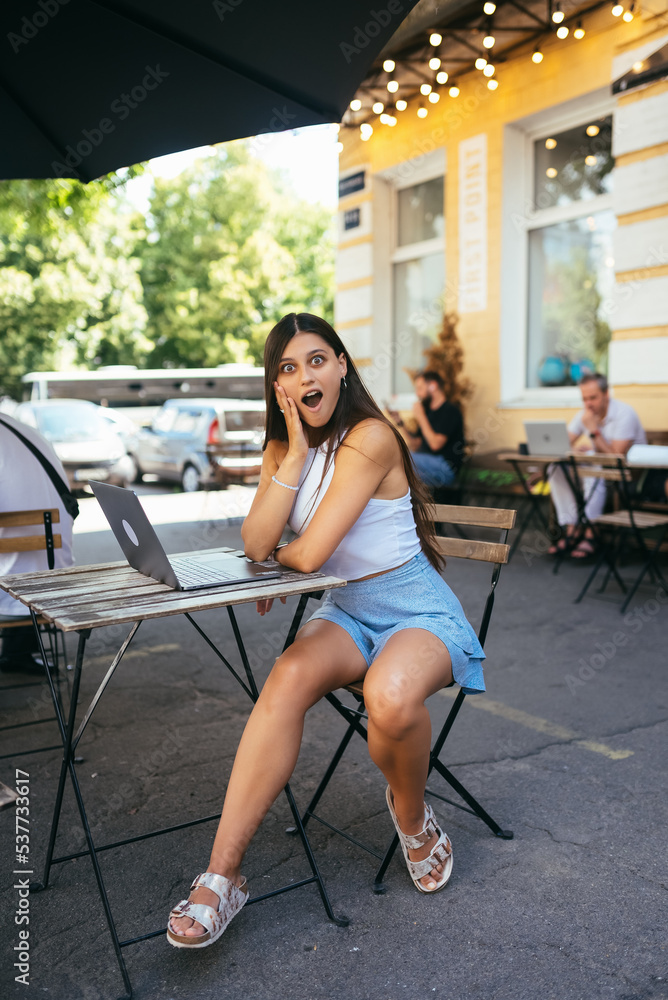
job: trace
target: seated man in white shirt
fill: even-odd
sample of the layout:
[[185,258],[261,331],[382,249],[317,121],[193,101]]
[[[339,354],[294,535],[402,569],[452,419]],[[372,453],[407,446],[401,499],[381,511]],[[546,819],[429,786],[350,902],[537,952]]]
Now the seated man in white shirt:
[[[635,410],[629,405],[610,397],[606,376],[591,373],[584,376],[579,383],[584,409],[572,419],[568,427],[570,442],[575,449],[584,453],[617,454],[625,456],[632,445],[646,443],[646,436]],[[567,535],[549,550],[552,555],[568,546],[568,537],[573,538],[577,523],[577,505],[572,491],[561,468],[555,465],[549,475],[552,499],[555,507],[558,522]],[[586,501],[585,512],[589,520],[599,517],[603,511],[606,497],[606,482],[601,479],[586,479],[584,489]],[[593,553],[592,539],[585,535],[572,550],[571,557],[581,559]],[[587,439],[584,443],[577,443],[583,437]]]

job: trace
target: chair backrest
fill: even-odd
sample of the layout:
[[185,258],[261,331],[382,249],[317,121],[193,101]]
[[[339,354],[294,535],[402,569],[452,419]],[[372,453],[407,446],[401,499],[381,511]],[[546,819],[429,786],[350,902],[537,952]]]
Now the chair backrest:
[[633,471],[627,464],[624,456],[613,453],[608,454],[573,454],[569,456],[571,467],[576,477],[600,479],[612,484],[615,492],[623,508],[628,511],[631,518],[634,505],[634,499],[632,490],[633,478]]
[[626,464],[623,456],[613,453],[609,454],[573,454],[569,456],[570,462],[576,469],[579,475],[583,477],[604,479],[611,482],[625,482],[630,481],[631,471]]
[[46,550],[48,569],[54,569],[54,548],[62,548],[62,536],[52,532],[52,524],[60,522],[60,514],[58,508],[36,510],[0,512],[0,528],[18,527],[40,525],[44,527],[44,534],[35,534],[6,536],[0,538],[0,553],[10,553]]
[[464,506],[434,505],[434,523],[459,525],[498,530],[498,541],[492,541],[445,537],[440,535],[434,537],[435,544],[439,551],[447,557],[467,559],[487,562],[493,564],[490,589],[486,600],[478,636],[480,643],[484,646],[493,608],[495,590],[502,565],[508,562],[510,547],[506,542],[509,530],[514,526],[517,512],[513,509]]
[[515,525],[516,513],[515,509],[473,507],[469,506],[434,505],[434,522],[494,529],[498,529],[500,533],[500,540],[495,542],[436,536],[434,540],[439,551],[446,556],[484,561],[496,564],[507,564],[510,546],[506,544],[507,533]]

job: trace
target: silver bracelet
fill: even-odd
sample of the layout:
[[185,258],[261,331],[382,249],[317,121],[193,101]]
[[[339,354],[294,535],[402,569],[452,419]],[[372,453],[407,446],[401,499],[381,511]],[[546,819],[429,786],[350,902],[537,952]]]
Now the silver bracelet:
[[275,475],[272,475],[272,481],[278,485],[288,489],[292,491],[298,491],[299,487],[297,486],[292,486],[281,481],[277,479]]

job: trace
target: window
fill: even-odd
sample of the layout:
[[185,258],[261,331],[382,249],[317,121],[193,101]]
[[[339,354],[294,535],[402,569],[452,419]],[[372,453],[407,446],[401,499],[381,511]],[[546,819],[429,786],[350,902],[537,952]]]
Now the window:
[[528,220],[528,276],[526,366],[526,388],[573,385],[584,367],[605,371],[610,333],[603,306],[614,285],[613,232],[616,223],[611,201],[614,162],[611,151],[612,116],[608,115],[535,139],[532,144],[534,209]]
[[397,195],[398,209],[398,221],[397,244],[401,246],[417,243],[434,238],[442,238],[444,234],[444,200],[443,177],[438,178],[400,190]]
[[395,250],[392,258],[395,353],[392,392],[399,393],[411,391],[412,387],[410,376],[404,369],[421,369],[424,360],[422,352],[433,340],[442,318],[445,277],[444,244],[445,221],[444,214],[444,177],[439,176],[399,189],[396,195],[396,217]]
[[194,409],[190,410],[180,410],[177,415],[171,428],[171,433],[185,436],[194,435],[197,431],[200,422],[202,417],[202,411]]

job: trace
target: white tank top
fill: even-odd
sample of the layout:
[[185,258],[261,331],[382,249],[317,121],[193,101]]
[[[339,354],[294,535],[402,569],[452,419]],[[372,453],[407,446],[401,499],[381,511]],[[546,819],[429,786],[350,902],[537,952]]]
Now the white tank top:
[[[323,572],[349,580],[354,580],[398,567],[419,553],[421,548],[415,525],[410,492],[397,499],[371,499],[331,557],[322,567]],[[331,482],[334,471],[334,455],[323,478],[327,444],[317,449],[309,449],[299,480],[299,488],[287,523],[299,536],[305,531]]]

